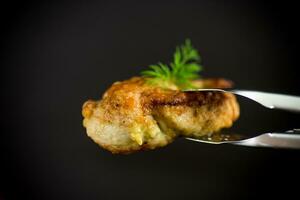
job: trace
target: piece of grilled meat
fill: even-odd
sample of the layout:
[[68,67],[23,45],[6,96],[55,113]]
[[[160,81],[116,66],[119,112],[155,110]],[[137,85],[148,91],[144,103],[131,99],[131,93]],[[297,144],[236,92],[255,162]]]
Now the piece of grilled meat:
[[[223,128],[230,127],[239,115],[239,107],[234,95],[225,93],[214,93],[210,92],[196,93],[182,92],[175,86],[169,87],[172,89],[164,89],[160,87],[156,87],[145,83],[145,79],[140,77],[134,77],[128,80],[114,83],[104,94],[102,99],[99,101],[88,100],[83,106],[82,113],[84,117],[83,125],[86,127],[88,136],[104,148],[114,153],[128,153],[144,149],[153,149],[167,145],[171,142],[178,136],[198,137],[218,131]],[[231,86],[231,82],[223,79],[204,79],[194,81],[195,84],[202,88],[227,88]]]

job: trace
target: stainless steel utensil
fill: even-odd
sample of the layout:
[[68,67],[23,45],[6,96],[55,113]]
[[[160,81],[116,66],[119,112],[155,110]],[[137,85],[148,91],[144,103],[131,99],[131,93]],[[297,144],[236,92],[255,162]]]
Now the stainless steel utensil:
[[[186,138],[186,139],[203,143],[216,144],[230,144],[257,147],[287,148],[300,149],[300,129],[294,129],[284,132],[257,133],[254,137],[250,137],[240,133],[236,135],[226,134],[222,133],[218,133],[217,136],[206,136],[199,138]],[[267,108],[272,109],[279,109],[288,111],[293,112],[300,113],[300,97],[288,95],[280,94],[269,93],[256,91],[238,90],[233,90],[229,91],[220,89],[190,89],[188,90],[184,90],[184,92],[228,92],[237,95],[245,97]]]

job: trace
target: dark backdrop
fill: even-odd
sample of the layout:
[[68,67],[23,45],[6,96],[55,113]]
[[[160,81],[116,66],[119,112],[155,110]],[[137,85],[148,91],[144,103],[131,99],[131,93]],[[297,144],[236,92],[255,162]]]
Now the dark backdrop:
[[[267,198],[281,196],[285,198],[298,193],[297,188],[300,175],[300,151],[241,147],[227,145],[217,146],[196,143],[181,139],[162,149],[126,155],[114,155],[100,148],[87,137],[82,126],[81,107],[84,101],[90,98],[97,99],[114,81],[123,80],[136,75],[148,65],[159,61],[166,62],[170,60],[175,46],[183,42],[185,38],[190,38],[202,56],[204,68],[202,77],[225,77],[234,81],[237,88],[287,93],[300,96],[298,65],[299,54],[298,7],[289,0],[270,4],[259,1],[215,1],[175,1],[171,3],[140,2],[99,2],[79,3],[63,1],[59,3],[48,3],[44,0],[37,3],[12,3],[2,7],[2,20],[1,101],[2,107],[0,199],[128,199],[257,199],[262,196]],[[276,127],[292,128],[299,120],[299,115],[277,119],[271,115],[258,121],[248,120],[248,127],[268,126],[270,130]]]

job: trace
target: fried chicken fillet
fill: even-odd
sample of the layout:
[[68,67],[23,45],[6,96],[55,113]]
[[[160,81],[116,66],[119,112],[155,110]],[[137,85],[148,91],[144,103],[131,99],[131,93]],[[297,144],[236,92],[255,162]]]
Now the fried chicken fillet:
[[[179,136],[198,137],[216,132],[223,128],[230,127],[239,115],[239,107],[234,95],[227,93],[199,92],[200,93],[186,92],[182,92],[175,86],[165,89],[147,84],[144,78],[140,77],[134,77],[130,79],[120,82],[115,82],[104,94],[102,99],[98,101],[89,100],[84,103],[82,113],[84,118],[83,123],[87,130],[87,135],[99,145],[113,153],[129,153],[146,149],[153,149],[164,146],[172,142],[175,138]],[[200,88],[226,88],[231,87],[231,82],[223,79],[201,79],[193,82]]]

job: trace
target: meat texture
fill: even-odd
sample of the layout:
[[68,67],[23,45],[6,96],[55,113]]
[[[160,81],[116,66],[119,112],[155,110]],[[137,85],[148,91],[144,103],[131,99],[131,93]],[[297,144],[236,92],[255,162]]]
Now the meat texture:
[[[99,145],[113,153],[129,153],[146,149],[153,149],[164,146],[172,142],[175,138],[179,136],[198,137],[216,132],[223,128],[229,128],[239,116],[239,107],[234,95],[227,93],[199,92],[200,93],[188,92],[182,92],[175,85],[170,89],[166,89],[148,84],[143,77],[134,77],[128,80],[120,82],[115,82],[104,94],[101,100],[97,101],[89,100],[84,103],[82,113],[84,118],[83,123],[87,130],[87,135],[95,141]],[[201,88],[226,88],[231,87],[231,82],[223,79],[203,79],[194,81],[194,84]]]

